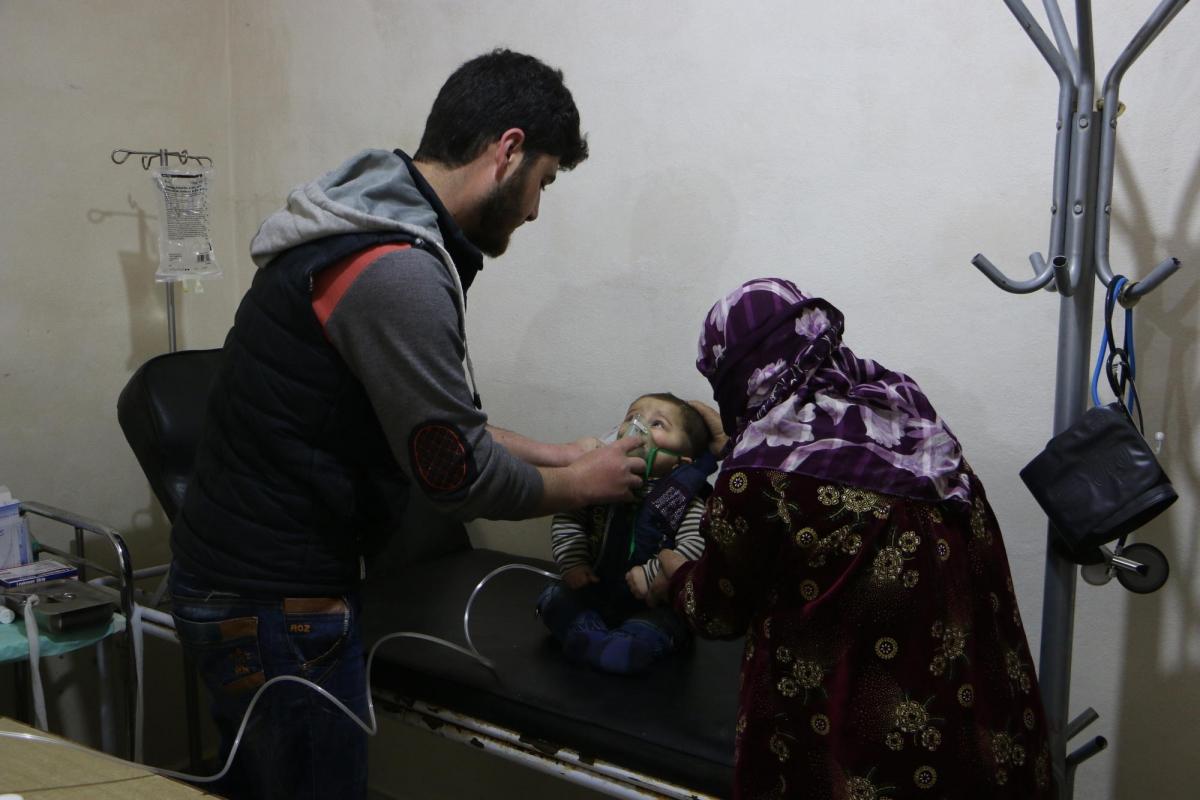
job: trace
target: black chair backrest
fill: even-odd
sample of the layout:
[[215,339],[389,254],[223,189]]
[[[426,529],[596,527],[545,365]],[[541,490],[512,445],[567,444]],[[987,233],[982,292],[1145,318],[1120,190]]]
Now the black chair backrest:
[[210,392],[221,361],[222,349],[181,351],[160,355],[150,359],[135,372],[122,391],[117,403],[119,424],[167,517],[173,521],[182,503],[192,469]]

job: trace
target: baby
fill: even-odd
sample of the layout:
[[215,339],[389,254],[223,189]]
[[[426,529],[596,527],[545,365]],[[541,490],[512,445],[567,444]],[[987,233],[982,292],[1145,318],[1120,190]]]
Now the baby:
[[563,647],[568,658],[612,673],[638,673],[660,658],[681,648],[690,638],[686,627],[671,609],[647,606],[648,590],[662,570],[657,553],[667,548],[692,561],[700,556],[705,545],[698,526],[709,490],[707,479],[717,465],[709,450],[710,430],[703,416],[691,405],[668,392],[640,396],[630,406],[618,430],[621,435],[642,435],[644,445],[630,454],[646,459],[645,483],[637,503],[596,506],[554,516],[550,544],[563,581],[548,585],[538,600],[537,613]]

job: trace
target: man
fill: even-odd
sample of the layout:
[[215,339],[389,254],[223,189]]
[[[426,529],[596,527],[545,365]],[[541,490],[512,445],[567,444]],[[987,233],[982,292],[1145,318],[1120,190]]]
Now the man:
[[[193,654],[214,697],[213,711],[226,755],[254,690],[275,675],[298,675],[318,682],[363,717],[367,708],[356,588],[365,574],[364,554],[395,527],[412,488],[456,518],[520,519],[631,497],[642,461],[627,454],[640,443],[633,436],[601,448],[595,439],[548,445],[488,425],[475,390],[464,332],[465,294],[486,256],[500,256],[517,226],[537,218],[542,189],[588,156],[576,108],[559,72],[528,56],[500,49],[467,62],[450,77],[436,98],[416,155],[367,150],[289,196],[287,206],[264,221],[250,248],[260,268],[236,315],[210,402],[193,478],[172,533],[172,593],[179,637]],[[229,779],[216,790],[234,797],[364,797],[366,776],[365,738],[360,727],[309,688],[288,682],[270,688],[257,705]]]

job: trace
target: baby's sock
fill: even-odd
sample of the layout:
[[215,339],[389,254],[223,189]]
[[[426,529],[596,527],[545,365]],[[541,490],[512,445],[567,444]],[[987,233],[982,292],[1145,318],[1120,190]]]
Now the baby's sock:
[[569,625],[563,638],[563,645],[564,653],[568,659],[577,662],[585,662],[590,660],[588,654],[592,650],[609,635],[609,631],[601,616],[595,611],[587,610],[578,614]]
[[653,648],[647,643],[631,636],[625,631],[619,629],[609,632],[601,637],[594,637],[589,643],[586,653],[586,661],[597,669],[616,674],[634,674],[645,670],[654,660]]

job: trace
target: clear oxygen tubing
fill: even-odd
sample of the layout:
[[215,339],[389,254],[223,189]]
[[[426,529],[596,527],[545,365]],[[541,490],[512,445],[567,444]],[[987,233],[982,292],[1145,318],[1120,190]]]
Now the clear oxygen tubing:
[[[416,632],[394,632],[379,639],[371,648],[366,662],[368,719],[366,723],[343,703],[322,687],[306,679],[291,675],[279,675],[265,682],[254,694],[244,714],[225,763],[219,772],[210,776],[198,776],[143,764],[135,764],[156,774],[192,783],[210,783],[218,781],[228,773],[239,748],[251,715],[263,693],[274,684],[286,682],[304,684],[325,698],[346,715],[369,736],[374,736],[378,729],[369,679],[376,652],[385,643],[396,638],[415,638],[439,644],[469,657],[494,672],[494,663],[479,653],[471,639],[469,629],[470,612],[477,595],[490,580],[501,573],[512,570],[525,570],[556,580],[561,576],[532,566],[514,563],[496,568],[483,577],[469,596],[463,618],[464,632],[469,649],[435,636]],[[73,742],[32,733],[0,731],[0,737],[54,745],[97,755],[107,760],[123,764],[136,763],[103,753]],[[31,597],[26,602],[26,619],[32,619]],[[46,731],[43,703],[39,727]],[[36,660],[33,664],[33,674],[38,676]],[[36,641],[36,623],[33,623],[33,635]],[[36,677],[37,686],[40,690],[40,677]],[[31,660],[35,651],[31,648]]]
[[45,700],[40,671],[40,644],[38,627],[33,608],[38,602],[38,597],[32,592],[26,596],[23,612],[29,651],[28,655],[31,677],[31,689],[33,697],[35,721],[35,726],[44,731],[48,731],[48,726]]

